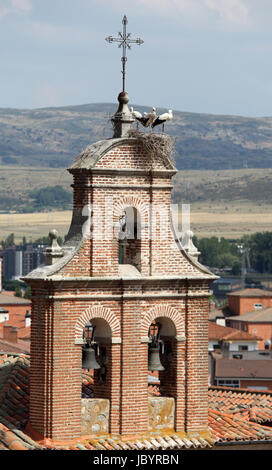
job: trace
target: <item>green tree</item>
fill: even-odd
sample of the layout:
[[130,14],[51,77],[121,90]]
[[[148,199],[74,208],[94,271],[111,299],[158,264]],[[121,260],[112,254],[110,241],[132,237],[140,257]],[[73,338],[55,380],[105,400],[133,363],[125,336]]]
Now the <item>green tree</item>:
[[8,235],[6,239],[1,241],[2,248],[5,249],[11,247],[15,245],[15,240],[14,233],[10,233],[12,234]]
[[268,273],[272,272],[272,232],[259,232],[252,235],[247,241],[247,245],[249,248],[249,254],[251,265],[257,272],[264,273]]
[[17,297],[22,297],[22,291],[20,287],[18,285],[15,289],[15,294],[13,294]]
[[30,299],[31,297],[31,287],[29,286],[27,286],[25,290],[24,297],[26,299]]
[[30,191],[29,196],[34,200],[34,204],[36,208],[59,207],[65,207],[72,202],[72,194],[64,189],[59,185],[52,187],[47,187],[36,190]]

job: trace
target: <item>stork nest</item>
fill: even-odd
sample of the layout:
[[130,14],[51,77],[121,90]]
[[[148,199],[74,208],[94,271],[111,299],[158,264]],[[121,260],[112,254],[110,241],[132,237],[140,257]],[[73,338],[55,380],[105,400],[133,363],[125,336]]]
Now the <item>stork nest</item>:
[[158,157],[162,160],[163,164],[169,167],[173,168],[175,165],[175,161],[173,155],[175,142],[174,138],[170,136],[165,134],[147,133],[141,131],[137,129],[131,129],[128,134],[128,137],[135,138],[138,142],[143,148],[146,153],[150,156],[151,162],[156,160]]

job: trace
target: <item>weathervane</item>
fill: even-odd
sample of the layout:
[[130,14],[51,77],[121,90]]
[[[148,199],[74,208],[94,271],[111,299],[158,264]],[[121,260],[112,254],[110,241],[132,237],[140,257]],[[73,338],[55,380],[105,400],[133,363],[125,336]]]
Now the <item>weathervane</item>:
[[134,39],[130,39],[131,33],[127,33],[126,28],[127,23],[128,23],[126,15],[125,14],[122,21],[123,25],[123,33],[119,32],[118,34],[119,36],[118,38],[114,38],[111,36],[107,37],[106,40],[108,43],[116,42],[120,43],[118,47],[123,47],[123,55],[121,59],[122,64],[123,86],[123,92],[125,92],[125,88],[126,66],[127,59],[126,54],[126,50],[131,48],[130,44],[133,43],[140,45],[144,43],[145,42],[141,39],[140,38]]

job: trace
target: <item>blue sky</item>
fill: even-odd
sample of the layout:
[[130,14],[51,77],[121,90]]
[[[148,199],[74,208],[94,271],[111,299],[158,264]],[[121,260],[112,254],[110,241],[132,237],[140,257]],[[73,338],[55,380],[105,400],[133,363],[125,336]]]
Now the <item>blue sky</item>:
[[133,103],[192,112],[254,116],[272,116],[272,0],[136,0],[132,1],[119,0],[0,0],[0,107],[30,108],[104,102],[115,102],[121,87],[121,51],[116,44],[107,44],[105,37],[118,34],[122,27],[121,21],[124,14],[128,16],[128,30],[134,38],[141,37],[145,42],[141,47],[134,45],[128,53],[127,74],[127,90]]

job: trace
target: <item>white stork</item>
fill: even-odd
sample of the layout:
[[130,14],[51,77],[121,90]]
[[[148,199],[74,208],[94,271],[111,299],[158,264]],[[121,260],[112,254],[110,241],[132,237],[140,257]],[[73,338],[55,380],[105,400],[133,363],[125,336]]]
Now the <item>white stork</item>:
[[137,111],[134,111],[133,107],[131,107],[130,110],[134,118],[139,122],[145,127],[149,127],[154,121],[156,117],[156,108],[152,108],[152,112],[148,113],[144,113],[144,117],[140,112]]
[[168,113],[164,113],[158,116],[152,124],[151,128],[152,127],[153,128],[158,125],[162,124],[162,132],[164,132],[164,126],[166,121],[170,121],[173,119],[173,115],[172,110],[169,110]]

